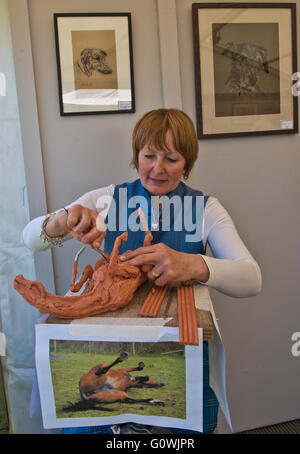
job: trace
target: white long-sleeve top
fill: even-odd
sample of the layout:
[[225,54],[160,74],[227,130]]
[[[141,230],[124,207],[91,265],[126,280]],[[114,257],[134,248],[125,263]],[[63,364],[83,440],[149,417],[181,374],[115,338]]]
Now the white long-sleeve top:
[[[209,269],[209,278],[207,282],[203,284],[230,296],[243,298],[257,295],[261,291],[262,281],[260,268],[241,239],[234,224],[233,220],[217,198],[210,196],[207,201],[204,212],[203,227],[203,245],[209,244],[213,257],[205,255],[201,255],[205,261]],[[40,236],[42,223],[46,216],[41,216],[30,221],[22,232],[24,245],[35,252],[41,251],[46,249],[50,246],[41,240]],[[105,217],[109,207],[109,203],[113,196],[115,185],[111,185],[106,187],[98,189],[88,192],[66,207],[68,208],[76,203],[91,209],[97,209],[97,201],[104,198],[108,202],[105,211],[100,213]]]

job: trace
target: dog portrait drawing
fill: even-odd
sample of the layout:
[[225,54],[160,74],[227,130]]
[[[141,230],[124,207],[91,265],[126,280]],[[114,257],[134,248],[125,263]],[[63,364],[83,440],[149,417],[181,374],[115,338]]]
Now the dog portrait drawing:
[[118,89],[117,51],[115,30],[80,30],[78,31],[72,31],[72,41],[73,61],[75,89]]
[[98,48],[85,48],[80,52],[80,57],[77,61],[77,65],[80,70],[84,74],[88,77],[92,76],[94,71],[97,71],[103,74],[111,74],[112,70],[107,63],[106,59],[108,54],[102,49]]

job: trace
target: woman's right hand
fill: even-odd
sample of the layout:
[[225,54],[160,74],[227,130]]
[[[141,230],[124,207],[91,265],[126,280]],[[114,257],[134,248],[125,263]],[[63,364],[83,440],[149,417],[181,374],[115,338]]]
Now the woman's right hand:
[[[85,244],[89,244],[94,248],[99,248],[104,238],[105,231],[104,222],[99,222],[99,214],[96,209],[95,211],[77,204],[68,208],[68,213],[64,210],[59,211],[56,215],[50,218],[46,227],[46,233],[51,237],[62,236],[69,233],[77,240]],[[99,230],[99,226],[103,227],[103,230]]]

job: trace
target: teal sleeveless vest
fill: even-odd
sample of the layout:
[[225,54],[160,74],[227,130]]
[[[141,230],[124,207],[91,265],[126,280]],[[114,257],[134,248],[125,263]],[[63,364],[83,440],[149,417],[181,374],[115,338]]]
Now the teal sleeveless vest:
[[[161,242],[178,251],[196,254],[204,254],[205,250],[202,239],[202,233],[204,208],[209,196],[204,196],[202,192],[190,188],[181,181],[177,188],[165,196],[163,196],[162,211],[161,215],[154,209],[151,197],[138,179],[131,183],[126,183],[116,186],[111,204],[106,219],[107,232],[104,244],[104,248],[106,252],[111,253],[116,237],[127,230],[128,238],[127,242],[122,244],[120,250],[120,255],[127,250],[134,250],[144,245],[145,232],[139,220],[137,213],[139,206],[143,210],[149,229],[153,236],[152,245]],[[153,227],[154,221],[158,221],[158,229],[154,231]]]

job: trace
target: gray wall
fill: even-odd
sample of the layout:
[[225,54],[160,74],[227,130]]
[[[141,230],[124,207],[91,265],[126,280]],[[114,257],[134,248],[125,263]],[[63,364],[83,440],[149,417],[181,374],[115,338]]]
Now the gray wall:
[[[191,11],[191,1],[187,0],[57,0],[29,0],[29,18],[39,127],[33,122],[32,134],[40,133],[40,144],[37,136],[24,146],[24,151],[31,217],[38,216],[36,200],[41,184],[35,183],[31,168],[33,156],[30,152],[30,145],[40,146],[41,169],[44,173],[45,207],[49,212],[62,206],[87,191],[99,186],[135,178],[135,172],[129,168],[131,131],[136,120],[146,111],[163,105],[182,108],[195,120],[195,103]],[[191,185],[217,197],[232,215],[243,239],[261,266],[263,277],[263,292],[257,297],[246,299],[232,299],[215,291],[211,291],[227,354],[228,367],[227,374],[229,402],[235,431],[293,419],[300,417],[300,394],[298,389],[300,360],[291,355],[291,334],[299,329],[298,287],[299,253],[300,246],[297,231],[299,223],[299,151],[300,139],[298,135],[207,140],[199,142],[200,156],[190,180]],[[136,99],[136,114],[63,118],[59,116],[56,64],[52,16],[54,12],[98,12],[126,11],[132,13],[134,67]],[[61,295],[65,292],[70,282],[72,259],[80,244],[73,241],[53,253],[53,261],[56,291]],[[19,25],[20,5],[26,10],[26,0],[11,0],[11,9],[15,54],[21,56],[24,46],[21,36],[29,31],[25,24]],[[24,100],[26,88],[33,81],[21,79],[23,67],[17,58],[16,72],[23,89],[19,94],[21,122],[28,122],[34,113],[26,111]],[[226,423],[221,423],[221,431],[227,432]],[[31,62],[27,61],[24,68],[32,69]],[[51,264],[51,260],[45,256],[44,263]],[[29,129],[23,129],[23,134],[30,135]],[[43,283],[48,279],[44,273]]]
[[[236,430],[299,418],[300,414],[300,395],[299,391],[300,359],[291,355],[291,334],[299,330],[300,317],[299,294],[300,246],[299,233],[300,212],[299,208],[300,188],[299,178],[300,160],[300,139],[298,135],[241,138],[200,141],[200,154],[196,168],[192,176],[192,183],[208,193],[217,196],[232,216],[243,239],[261,267],[263,280],[263,290],[258,297],[246,299],[233,299],[214,291],[211,295],[219,321],[228,358],[228,395],[232,413],[233,425]],[[194,83],[192,67],[192,35],[190,26],[191,6],[192,2],[187,0],[177,0],[177,10],[183,109],[194,117]],[[299,25],[300,2],[297,2],[298,14],[297,22]],[[298,38],[298,62],[300,46]]]

